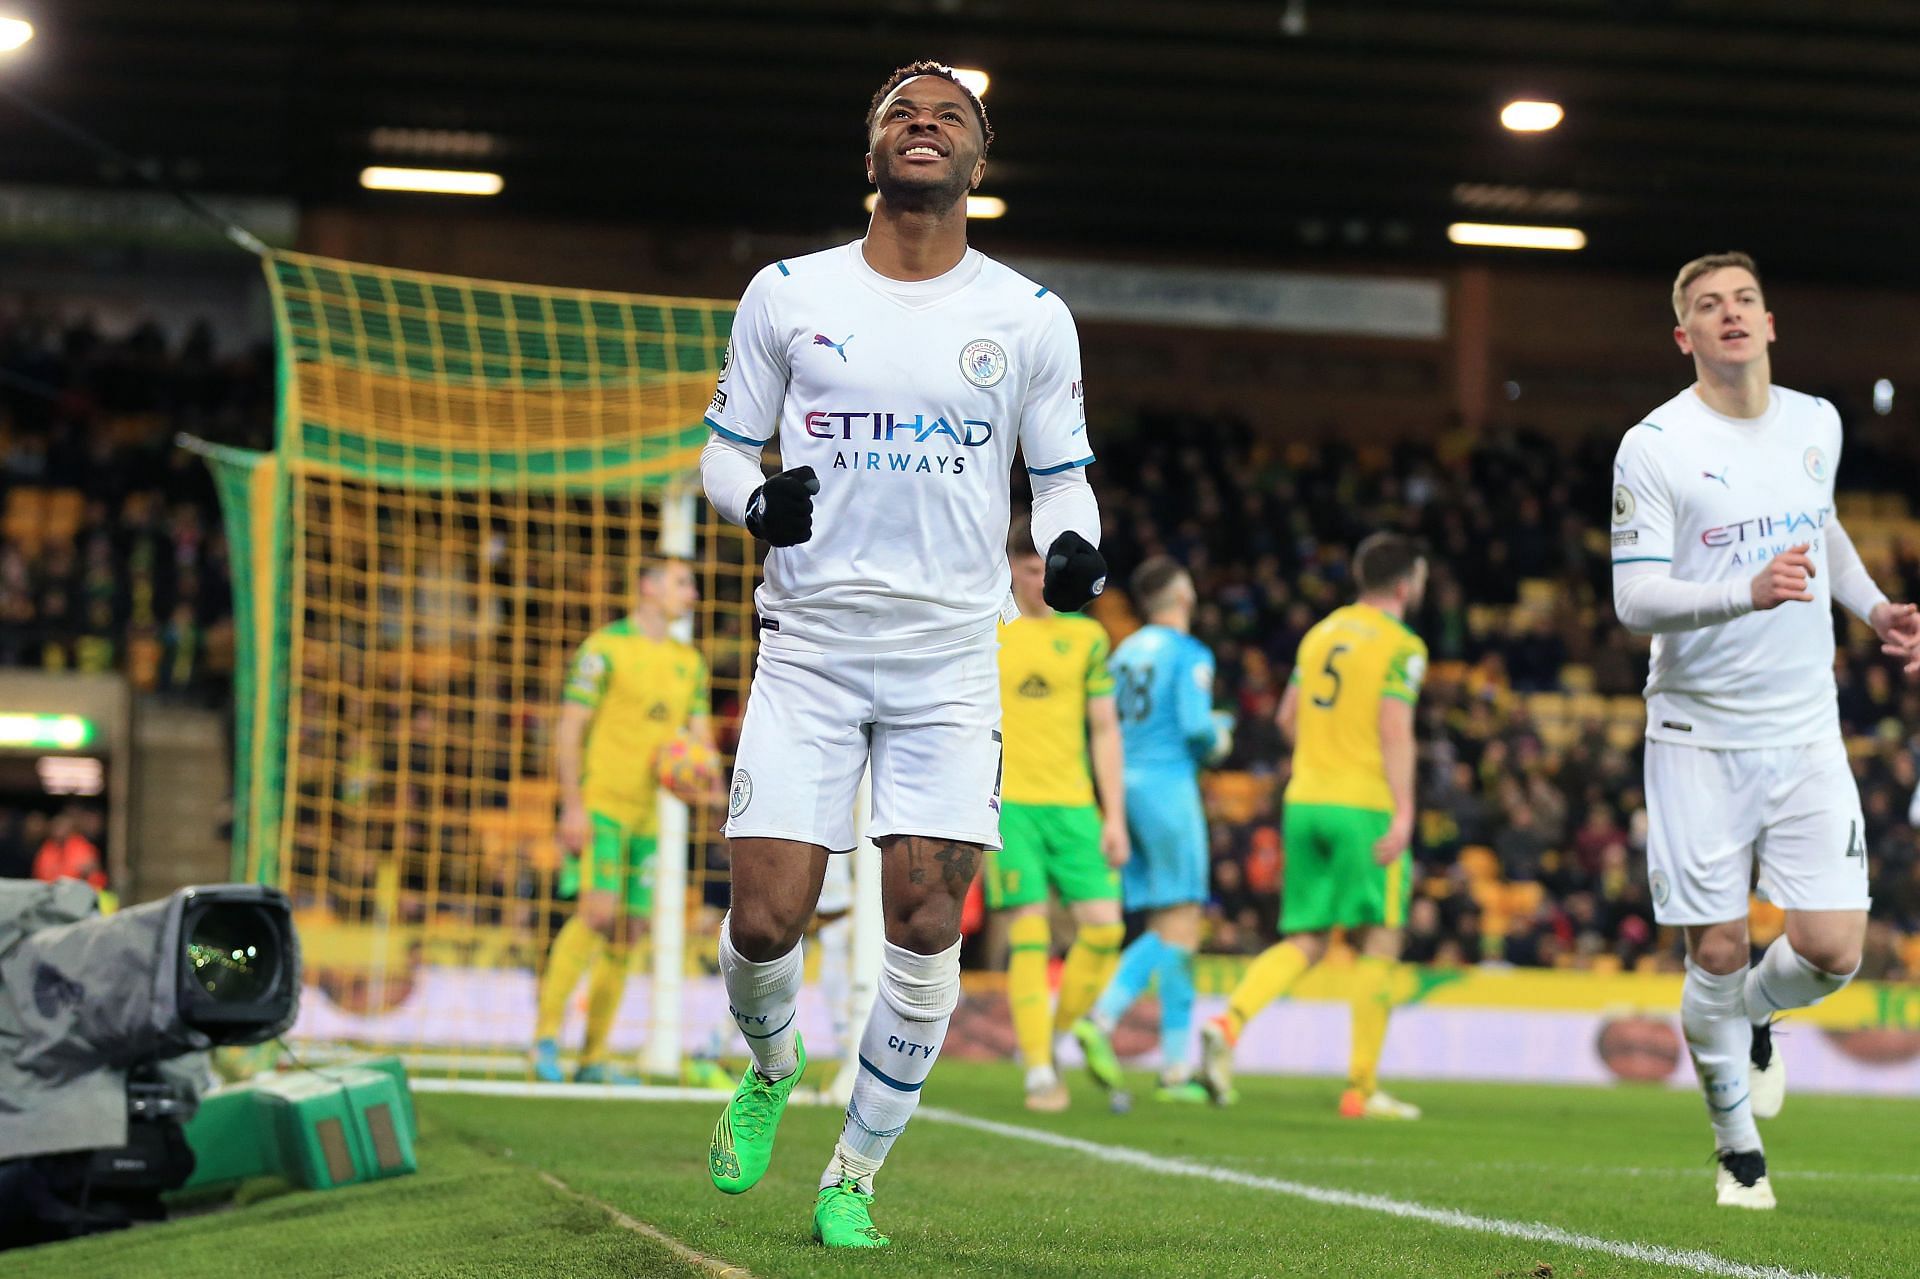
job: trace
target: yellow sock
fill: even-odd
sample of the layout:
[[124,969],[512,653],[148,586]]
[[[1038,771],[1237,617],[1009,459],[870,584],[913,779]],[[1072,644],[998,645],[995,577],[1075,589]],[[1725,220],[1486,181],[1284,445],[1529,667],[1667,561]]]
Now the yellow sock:
[[1018,1045],[1025,1065],[1029,1068],[1052,1064],[1051,1012],[1047,976],[1051,936],[1049,923],[1045,915],[1029,915],[1014,919],[1009,927],[1008,997]]
[[605,940],[580,918],[569,919],[554,939],[539,989],[536,1039],[558,1039],[567,1005],[578,982],[604,948]]
[[607,1044],[618,1013],[628,976],[628,950],[622,946],[605,948],[595,961],[589,978],[586,1028],[581,1060],[582,1065],[602,1064],[607,1054]]
[[1383,958],[1361,956],[1356,959],[1351,988],[1351,1055],[1349,1086],[1369,1096],[1378,1089],[1378,1069],[1386,1035],[1391,1005],[1390,985],[1394,964]]
[[1064,1031],[1088,1013],[1110,980],[1118,964],[1125,931],[1123,923],[1081,925],[1064,961],[1054,1028]]
[[1236,1039],[1247,1023],[1270,1003],[1283,996],[1311,965],[1308,955],[1297,945],[1288,940],[1270,947],[1255,959],[1230,997],[1226,1016],[1233,1035]]

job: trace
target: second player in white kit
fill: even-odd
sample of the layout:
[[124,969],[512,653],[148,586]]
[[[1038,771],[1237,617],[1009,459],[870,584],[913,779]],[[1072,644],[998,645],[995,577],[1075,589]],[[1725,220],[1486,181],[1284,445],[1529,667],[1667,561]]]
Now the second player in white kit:
[[[1755,1119],[1779,1112],[1785,1071],[1773,1049],[1769,1022],[1781,1011],[1813,1003],[1843,986],[1859,966],[1869,901],[1862,807],[1839,729],[1831,604],[1838,603],[1876,629],[1887,652],[1913,662],[1920,628],[1912,606],[1891,604],[1875,585],[1836,515],[1833,482],[1841,452],[1841,420],[1827,401],[1770,384],[1772,324],[1751,259],[1722,253],[1688,263],[1675,286],[1676,342],[1695,362],[1698,381],[1627,432],[1616,455],[1611,520],[1615,610],[1628,629],[1655,636],[1646,695],[1649,888],[1660,923],[1684,927],[1689,951],[1682,1020],[1716,1136],[1720,1204],[1767,1209],[1775,1204]],[[1759,895],[1787,910],[1787,931],[1749,968],[1748,896],[1757,868]]]

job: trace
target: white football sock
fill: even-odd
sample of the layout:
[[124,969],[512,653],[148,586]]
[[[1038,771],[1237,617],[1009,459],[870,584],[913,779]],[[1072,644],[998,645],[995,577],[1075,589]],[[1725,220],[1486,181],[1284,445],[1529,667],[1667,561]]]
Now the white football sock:
[[1751,1109],[1749,1090],[1751,1027],[1746,1014],[1743,991],[1748,971],[1746,966],[1731,974],[1720,975],[1707,972],[1688,960],[1683,990],[1682,1021],[1688,1045],[1709,1111],[1718,1150],[1755,1151],[1763,1148]]
[[873,1177],[919,1103],[920,1092],[943,1043],[960,991],[959,941],[950,947],[934,956],[921,955],[886,942],[877,996],[859,1047],[859,1070],[842,1133],[820,1183],[824,1187],[850,1177],[871,1194]]
[[1847,985],[1858,970],[1842,975],[1832,974],[1816,966],[1795,951],[1784,933],[1768,947],[1759,964],[1753,966],[1745,982],[1744,996],[1748,1015],[1754,1025],[1762,1024],[1779,1012],[1813,1005]]
[[803,948],[799,942],[786,954],[765,963],[752,962],[739,953],[730,939],[730,912],[720,929],[719,962],[731,1014],[745,1037],[760,1074],[771,1081],[790,1075],[797,1067],[795,1014],[802,982]]

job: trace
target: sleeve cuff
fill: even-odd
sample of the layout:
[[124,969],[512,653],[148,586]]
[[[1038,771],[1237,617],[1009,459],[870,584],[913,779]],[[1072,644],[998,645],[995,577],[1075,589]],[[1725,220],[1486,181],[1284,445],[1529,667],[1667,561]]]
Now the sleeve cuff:
[[1028,467],[1028,471],[1032,475],[1044,476],[1062,473],[1072,469],[1087,466],[1097,459],[1090,455],[1082,459],[1065,462],[1046,467]]
[[740,434],[720,425],[710,417],[704,417],[703,421],[708,428],[715,433],[733,442],[756,447],[764,446],[771,439],[757,439]]

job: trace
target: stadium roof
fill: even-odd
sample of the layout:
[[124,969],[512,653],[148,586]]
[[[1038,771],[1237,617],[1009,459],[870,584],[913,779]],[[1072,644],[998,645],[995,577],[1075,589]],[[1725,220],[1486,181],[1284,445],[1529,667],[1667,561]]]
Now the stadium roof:
[[[356,174],[374,162],[497,169],[507,191],[483,210],[810,232],[862,224],[861,121],[869,94],[896,63],[930,55],[993,73],[987,104],[1001,135],[984,189],[1009,203],[996,242],[1251,253],[1291,260],[1425,262],[1459,260],[1444,231],[1451,220],[1573,224],[1591,237],[1583,262],[1667,268],[1695,251],[1739,245],[1795,275],[1920,281],[1914,216],[1920,194],[1920,5],[1890,0],[1484,0],[702,0],[646,4],[607,0],[166,0],[7,0],[40,28],[29,50],[0,76],[196,189],[388,207],[424,197],[361,192]],[[126,179],[0,98],[0,182],[117,183]],[[1567,120],[1549,134],[1514,135],[1498,125],[1500,106],[1518,96],[1564,103]]]

